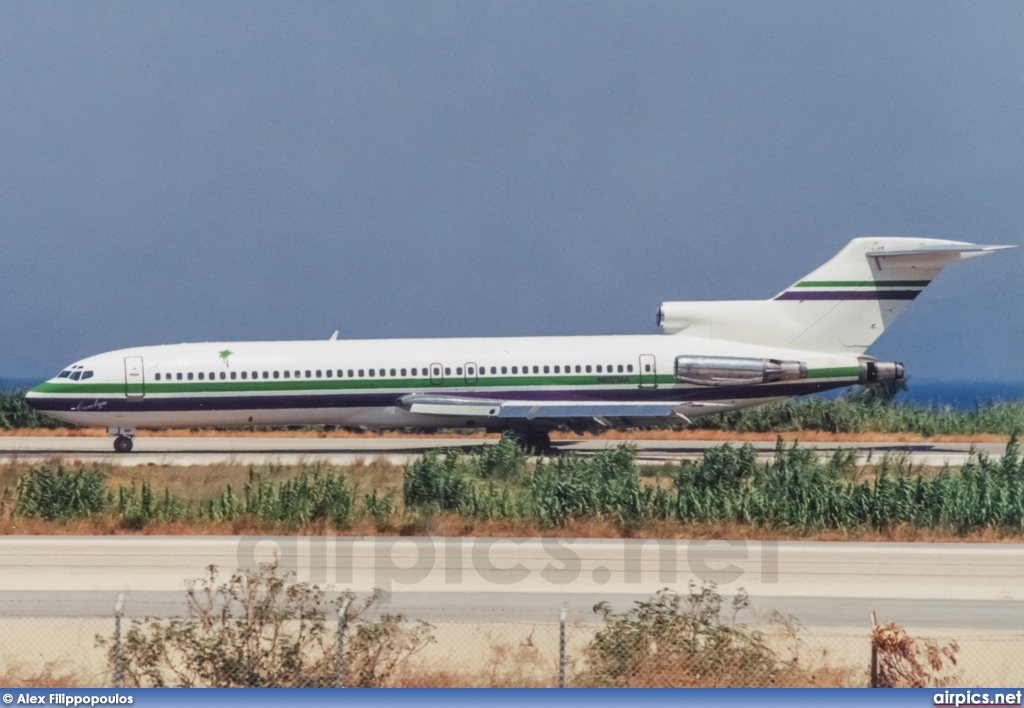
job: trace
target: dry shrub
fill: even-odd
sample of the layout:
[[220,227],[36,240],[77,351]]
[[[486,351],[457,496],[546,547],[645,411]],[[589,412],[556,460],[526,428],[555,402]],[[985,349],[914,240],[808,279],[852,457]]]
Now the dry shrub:
[[10,663],[0,671],[0,686],[12,688],[75,688],[86,687],[90,684],[82,678],[78,670],[68,665],[64,662],[48,662],[40,668],[32,670],[19,663]]
[[872,643],[878,658],[877,686],[884,688],[907,687],[912,688],[927,688],[944,687],[956,684],[959,678],[955,671],[959,646],[955,641],[943,645],[932,639],[913,639],[905,630],[894,623],[875,625],[872,630]]
[[[382,614],[374,621],[365,616],[383,597],[379,590],[361,600],[346,592],[330,604],[318,585],[293,582],[291,575],[277,576],[277,565],[267,564],[258,571],[238,571],[221,583],[215,566],[210,566],[206,577],[187,582],[188,617],[134,620],[126,634],[120,651],[125,685],[131,687],[332,687],[337,683],[336,661],[337,631],[327,623],[344,606],[346,622],[345,655],[345,686],[376,687],[389,685],[412,655],[433,641],[430,624],[408,621],[400,614]],[[117,659],[111,641],[98,635],[96,645],[107,648],[112,667]]]
[[765,635],[736,621],[736,613],[749,607],[749,599],[742,588],[731,603],[731,615],[723,616],[723,599],[713,582],[700,585],[691,584],[688,595],[681,595],[667,589],[621,613],[614,613],[607,603],[599,603],[593,610],[603,618],[603,625],[586,650],[588,668],[574,678],[574,684],[582,686],[650,687],[761,687],[804,684],[803,673],[796,658],[786,660],[768,646]]

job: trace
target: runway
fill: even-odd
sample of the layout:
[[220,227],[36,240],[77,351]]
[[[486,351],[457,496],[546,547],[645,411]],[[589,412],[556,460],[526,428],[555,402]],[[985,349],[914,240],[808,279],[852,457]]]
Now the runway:
[[671,541],[391,537],[17,537],[0,537],[0,616],[54,616],[89,617],[109,615],[116,597],[124,591],[129,616],[169,616],[183,613],[185,580],[202,576],[207,565],[214,564],[225,574],[277,558],[282,571],[334,591],[349,589],[363,593],[378,586],[391,594],[384,610],[430,621],[550,621],[565,604],[572,620],[594,621],[593,604],[605,600],[622,609],[666,586],[684,593],[691,582],[714,581],[727,597],[744,589],[751,595],[755,620],[776,609],[809,627],[866,626],[870,611],[908,626],[1024,630],[1024,544],[927,544],[716,541]]
[[[86,462],[119,466],[176,465],[184,466],[225,464],[260,465],[275,463],[290,465],[318,461],[341,465],[380,459],[396,464],[406,464],[430,448],[453,447],[472,449],[497,440],[477,438],[307,438],[258,437],[252,436],[224,437],[137,437],[133,453],[119,454],[113,453],[111,437],[52,437],[0,436],[0,463]],[[876,442],[832,443],[807,442],[800,446],[814,448],[824,457],[841,448],[859,449],[861,463],[877,460],[884,455],[906,455],[911,463],[925,466],[962,465],[974,450],[994,458],[1001,456],[1005,446],[1000,443],[880,443]],[[678,440],[634,440],[640,461],[652,464],[699,458],[706,449],[726,444],[722,441]],[[556,441],[552,443],[559,452],[577,452],[585,454],[626,443],[621,440]],[[774,456],[775,442],[752,442],[763,460]],[[749,444],[736,440],[732,445]]]

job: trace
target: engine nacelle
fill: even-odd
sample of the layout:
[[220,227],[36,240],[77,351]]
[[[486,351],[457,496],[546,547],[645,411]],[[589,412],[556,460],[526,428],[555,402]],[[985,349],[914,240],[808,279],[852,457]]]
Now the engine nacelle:
[[681,355],[675,359],[675,378],[677,382],[699,385],[725,386],[748,385],[803,379],[807,377],[807,365],[803,362],[741,357],[697,356]]
[[896,380],[900,380],[904,378],[904,367],[902,363],[896,362],[879,362],[867,360],[861,360],[860,365],[859,381],[862,383],[870,383],[879,381]]

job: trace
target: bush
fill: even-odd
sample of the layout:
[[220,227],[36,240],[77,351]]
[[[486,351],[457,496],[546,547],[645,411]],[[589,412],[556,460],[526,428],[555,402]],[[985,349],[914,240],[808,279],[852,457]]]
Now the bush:
[[45,466],[32,469],[17,480],[17,500],[14,510],[14,515],[32,518],[41,518],[48,521],[87,517],[102,512],[109,500],[104,490],[106,475],[99,469],[83,467],[76,471],[71,471],[59,465],[55,470]]
[[306,467],[293,479],[276,484],[267,483],[251,468],[242,499],[238,497],[229,484],[219,498],[200,505],[199,516],[213,521],[233,520],[248,515],[269,523],[284,523],[300,526],[318,522],[330,523],[337,528],[346,528],[350,523],[354,508],[354,496],[344,475],[328,465],[318,463]]
[[668,589],[661,590],[651,599],[636,602],[634,608],[616,614],[605,601],[594,606],[594,612],[602,616],[603,625],[586,649],[589,667],[575,678],[580,685],[626,687],[759,687],[776,685],[800,672],[794,662],[785,662],[766,645],[763,634],[735,621],[737,612],[748,608],[749,600],[742,588],[731,604],[732,618],[722,619],[723,599],[713,582],[698,586],[691,583],[688,595],[680,595]]
[[[290,576],[278,577],[275,566],[265,565],[257,572],[237,572],[221,583],[216,567],[210,565],[207,576],[187,583],[188,616],[183,618],[134,620],[125,635],[121,655],[126,687],[332,687],[336,685],[336,630],[332,631],[327,620],[335,618],[344,598],[350,600],[345,612],[348,633],[345,642],[345,685],[357,687],[387,686],[410,657],[433,640],[428,623],[408,623],[402,615],[385,614],[373,622],[363,616],[381,601],[380,590],[359,602],[348,592],[329,604],[318,585],[290,582]],[[97,635],[96,645],[107,648],[112,665],[115,657],[111,640]]]
[[460,467],[462,452],[455,448],[444,450],[428,450],[425,454],[406,468],[404,483],[404,499],[406,507],[432,507],[443,510],[457,510],[470,494],[471,484]]
[[40,413],[28,405],[25,399],[26,390],[21,390],[14,392],[0,392],[0,428],[6,429],[17,428],[44,428],[53,429],[70,426],[55,419]]

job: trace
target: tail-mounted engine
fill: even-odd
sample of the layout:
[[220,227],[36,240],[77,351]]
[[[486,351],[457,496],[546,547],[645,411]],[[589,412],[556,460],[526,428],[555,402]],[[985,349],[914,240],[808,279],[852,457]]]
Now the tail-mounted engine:
[[807,366],[804,362],[740,357],[698,356],[689,356],[685,355],[675,358],[675,378],[677,382],[699,385],[725,386],[748,385],[803,379],[807,377]]
[[863,359],[860,362],[859,382],[864,383],[871,383],[879,381],[896,380],[900,380],[904,378],[904,367],[902,363],[896,362],[880,362]]

